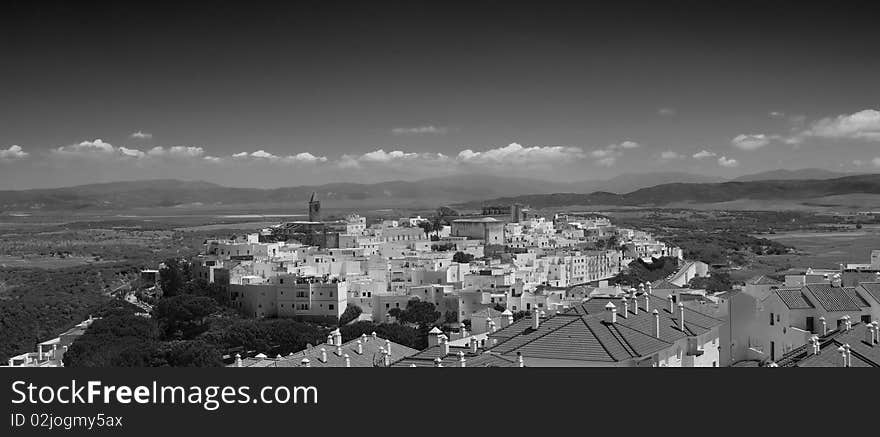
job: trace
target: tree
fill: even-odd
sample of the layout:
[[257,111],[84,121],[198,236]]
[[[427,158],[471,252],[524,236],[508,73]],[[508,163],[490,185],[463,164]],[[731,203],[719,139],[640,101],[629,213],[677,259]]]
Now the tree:
[[205,322],[206,318],[220,309],[215,300],[205,296],[197,296],[182,294],[182,295],[161,299],[153,309],[153,316],[156,320],[165,338],[172,338],[191,339],[208,329]]
[[471,262],[474,258],[474,255],[459,251],[454,254],[452,260],[457,263],[467,263]]
[[502,312],[506,310],[506,306],[505,305],[500,303],[496,303],[493,308],[497,311],[498,311]]
[[164,296],[175,296],[179,291],[190,279],[190,273],[188,263],[181,263],[177,258],[169,258],[163,263],[164,265],[159,272],[159,283]]
[[154,321],[148,318],[129,314],[122,315],[112,315],[94,321],[84,334],[74,341],[64,355],[63,360],[65,367],[147,367],[152,365],[157,354],[157,342],[158,332]]
[[346,308],[346,309],[340,317],[339,320],[339,325],[341,326],[345,325],[358,318],[362,313],[362,309],[358,306],[354,304],[349,303]]
[[732,281],[728,272],[715,271],[708,277],[694,277],[689,281],[688,286],[695,289],[704,289],[709,292],[714,293],[732,290]]
[[385,323],[379,324],[367,321],[360,321],[339,328],[344,342],[354,340],[363,335],[371,336],[374,331],[378,336],[396,343],[419,350],[423,349],[427,347],[427,330],[422,330],[394,323]]
[[223,367],[223,363],[221,353],[212,345],[200,340],[193,341],[177,341],[166,344],[161,350],[162,358],[166,366],[177,367]]
[[431,325],[435,323],[440,318],[441,314],[436,308],[434,304],[430,302],[424,302],[417,299],[408,300],[407,306],[401,315],[401,321],[407,323],[413,323],[423,327]]

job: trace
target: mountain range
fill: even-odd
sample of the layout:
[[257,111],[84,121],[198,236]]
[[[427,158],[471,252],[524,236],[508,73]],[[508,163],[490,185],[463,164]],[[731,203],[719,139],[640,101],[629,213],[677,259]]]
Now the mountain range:
[[265,205],[301,207],[313,191],[329,207],[372,206],[407,206],[434,207],[443,204],[476,205],[488,202],[523,202],[534,207],[570,205],[654,205],[675,202],[722,202],[743,198],[805,198],[820,195],[860,193],[879,193],[880,175],[854,176],[817,169],[779,170],[741,177],[731,182],[715,177],[682,173],[625,174],[606,180],[588,180],[576,182],[551,182],[542,180],[484,175],[460,175],[411,181],[393,181],[369,184],[343,183],[277,188],[233,188],[208,182],[160,179],[154,180],[103,183],[61,188],[11,191],[0,191],[0,211],[35,210],[121,210],[135,208],[155,208],[196,206]]

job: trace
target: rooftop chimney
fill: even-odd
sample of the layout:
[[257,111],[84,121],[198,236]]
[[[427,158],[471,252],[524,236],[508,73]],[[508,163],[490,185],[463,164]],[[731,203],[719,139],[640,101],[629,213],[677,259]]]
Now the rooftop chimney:
[[470,344],[471,352],[475,354],[477,353],[478,349],[478,343],[476,339],[475,338],[471,338],[470,340]]
[[351,367],[351,360],[349,355],[348,354],[344,354],[343,356],[345,361],[345,367]]
[[826,320],[824,316],[820,316],[819,321],[821,326],[821,330],[820,331],[822,336],[828,335],[827,334],[827,325]]
[[647,284],[647,293],[648,295],[652,295],[652,285],[649,281]]
[[327,337],[327,344],[332,345],[333,345],[335,341],[334,337],[332,333],[329,333]]
[[391,341],[388,339],[386,339],[385,344],[385,349],[387,350],[390,355],[391,353]]
[[669,310],[670,314],[674,314],[674,307],[675,305],[673,296],[671,294],[667,297],[669,305]]
[[428,345],[430,346],[434,346],[439,344],[439,338],[441,334],[442,336],[442,331],[437,327],[435,326],[429,331],[428,336]]
[[629,305],[629,304],[628,300],[625,295],[622,299],[623,310],[621,314],[620,315],[621,317],[626,318],[628,317]]
[[685,311],[683,303],[679,302],[678,304],[679,312],[679,327],[684,333],[685,331],[685,322],[684,317]]
[[302,366],[305,367],[310,367],[310,360],[307,358],[303,358],[301,361]]
[[650,295],[651,294],[647,293],[643,295],[644,299],[645,307],[645,312],[650,311]]
[[847,315],[845,316],[846,322],[846,327],[847,331],[851,330],[852,329],[852,325],[851,316]]
[[634,295],[632,301],[633,307],[633,311],[634,315],[638,315],[639,313],[639,307],[637,298]]
[[443,367],[441,358],[440,357],[436,357],[434,361],[435,367]]
[[880,344],[880,322],[876,321],[873,322],[874,328],[873,326],[874,338],[874,344]]
[[494,321],[490,319],[489,322],[489,332],[491,332],[493,333],[497,331],[497,327]]
[[874,343],[874,328],[873,324],[867,324],[866,327],[865,333],[865,337],[864,341],[870,346],[872,347]]
[[518,367],[524,367],[524,359],[522,354],[523,353],[518,351],[517,354],[517,359]]
[[[235,367],[242,367],[242,362],[241,355],[238,353],[236,353],[235,358]],[[11,364],[10,365],[11,367]]]
[[848,343],[843,346],[845,350],[846,356],[846,367],[852,367],[852,359],[851,348],[849,344]]
[[462,351],[460,351],[459,354],[459,359],[460,367],[464,368],[466,365],[465,353]]
[[538,309],[537,306],[534,310],[533,317],[533,326],[532,326],[535,330],[539,329],[540,323],[540,314]]
[[376,333],[374,330],[371,334],[371,335],[374,340],[378,338]]
[[841,331],[847,331],[848,329],[847,321],[846,316],[843,316],[838,319],[838,329]]
[[502,327],[506,327],[511,325],[514,323],[514,319],[513,314],[509,309],[505,309],[505,310],[502,314]]
[[440,343],[441,349],[443,356],[445,356],[449,354],[449,344],[447,340],[445,335],[441,335],[439,339]]
[[659,313],[655,308],[652,312],[654,320],[654,331],[655,337],[659,339],[660,337],[660,318]]
[[463,338],[467,337],[467,328],[465,324],[464,323],[460,323],[459,329],[460,327],[460,332],[461,338]]
[[383,349],[382,351],[383,357],[383,365],[386,367],[390,367],[391,362],[390,351],[388,350]]
[[364,353],[363,350],[363,344],[362,340],[358,339],[357,342],[357,353],[361,355]]
[[617,311],[615,306],[612,302],[608,302],[605,307],[605,312],[606,316],[605,318],[607,323],[616,323]]
[[337,347],[341,347],[342,345],[342,336],[341,331],[337,328],[332,332],[334,336],[334,343]]
[[320,362],[326,363],[327,361],[327,354],[326,349],[322,347],[320,350],[321,354],[320,360],[322,361]]

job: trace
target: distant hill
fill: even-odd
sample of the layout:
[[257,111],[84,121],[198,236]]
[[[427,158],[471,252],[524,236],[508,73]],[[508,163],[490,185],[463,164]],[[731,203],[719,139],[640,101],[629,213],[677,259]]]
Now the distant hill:
[[512,195],[555,192],[568,189],[569,185],[537,180],[478,175],[465,175],[452,177],[427,179],[418,181],[393,181],[371,184],[341,183],[268,189],[252,188],[234,188],[201,181],[153,180],[94,184],[62,188],[13,191],[0,191],[0,210],[60,210],[101,209],[110,210],[136,208],[169,207],[194,204],[215,206],[259,204],[293,205],[305,203],[312,192],[316,192],[319,199],[331,206],[344,206],[366,202],[380,206],[418,201],[430,205]]
[[[685,203],[706,204],[728,202],[744,199],[767,200],[789,200],[810,199],[859,193],[880,194],[880,174],[868,174],[829,179],[799,180],[768,180],[744,182],[702,183],[674,183],[645,188],[621,195],[607,192],[596,192],[588,194],[568,193],[558,193],[539,195],[528,195],[489,200],[483,203],[509,204],[519,202],[536,208],[557,207],[577,205],[644,206],[662,206],[674,203],[679,204]],[[457,206],[468,208],[478,207],[481,202],[468,202]]]
[[744,182],[766,180],[817,180],[838,178],[855,175],[858,173],[838,172],[814,168],[794,170],[780,169],[768,171],[737,177],[733,181]]
[[727,180],[721,177],[700,175],[682,172],[651,172],[649,173],[625,173],[606,180],[598,180],[577,182],[572,184],[572,189],[567,191],[582,193],[589,193],[598,191],[621,194],[631,192],[640,189],[670,183],[703,183],[722,182]]

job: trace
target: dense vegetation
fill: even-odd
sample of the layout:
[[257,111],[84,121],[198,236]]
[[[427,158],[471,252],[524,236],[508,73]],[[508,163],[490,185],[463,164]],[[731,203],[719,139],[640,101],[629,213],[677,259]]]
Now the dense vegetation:
[[789,252],[789,248],[778,242],[737,232],[699,232],[676,235],[668,237],[666,241],[683,249],[685,259],[702,261],[711,264],[727,264],[731,263],[739,265],[745,264],[748,255],[774,255],[785,254]]
[[638,287],[639,284],[663,279],[675,272],[678,268],[678,259],[673,257],[663,257],[659,258],[652,258],[652,262],[648,263],[639,258],[631,262],[627,268],[616,276],[612,281],[613,283],[629,287]]
[[60,270],[32,269],[28,268],[0,269],[0,346],[0,356],[4,361],[14,355],[35,350],[35,344],[49,339],[74,326],[100,310],[112,299],[109,292],[134,277],[139,269],[127,263],[114,263],[74,267]]

